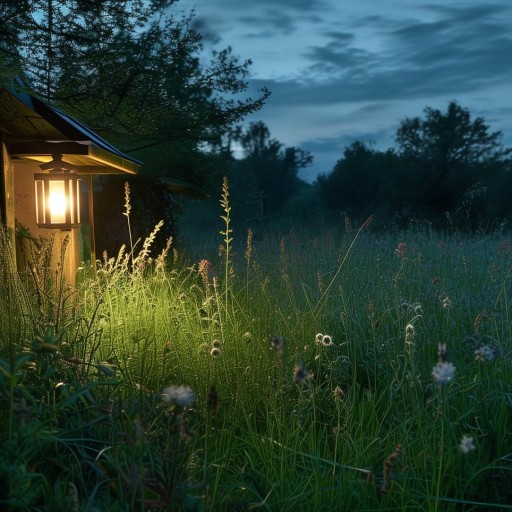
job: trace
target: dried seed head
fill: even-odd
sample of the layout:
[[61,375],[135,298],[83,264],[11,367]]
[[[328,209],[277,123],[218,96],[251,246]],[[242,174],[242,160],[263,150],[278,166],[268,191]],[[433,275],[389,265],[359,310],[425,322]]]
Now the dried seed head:
[[335,400],[339,402],[343,401],[345,397],[345,394],[342,389],[339,386],[335,386],[337,387],[333,390],[333,395]]
[[221,355],[221,349],[218,347],[213,347],[210,352],[210,354],[212,357],[216,357]]

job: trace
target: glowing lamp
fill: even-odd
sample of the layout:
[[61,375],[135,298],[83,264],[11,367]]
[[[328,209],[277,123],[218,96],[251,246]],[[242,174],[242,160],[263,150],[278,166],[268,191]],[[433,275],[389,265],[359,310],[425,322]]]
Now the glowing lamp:
[[61,160],[61,155],[54,155],[52,161],[39,167],[44,171],[48,171],[48,173],[34,175],[35,183],[35,197],[36,221],[39,227],[47,228],[70,229],[80,224],[79,180],[70,164]]

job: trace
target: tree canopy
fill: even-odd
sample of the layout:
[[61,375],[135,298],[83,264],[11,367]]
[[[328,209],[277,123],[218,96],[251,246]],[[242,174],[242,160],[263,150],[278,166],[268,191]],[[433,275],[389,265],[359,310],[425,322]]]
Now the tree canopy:
[[204,37],[192,27],[194,13],[181,14],[176,7],[176,0],[133,0],[122,2],[115,0],[24,0],[3,2],[0,8],[0,49],[3,62],[9,62],[12,70],[25,76],[32,90],[47,100],[57,104],[104,134],[125,151],[145,161],[144,172],[187,179],[200,186],[204,184],[208,167],[204,154],[205,145],[218,142],[227,129],[263,106],[269,94],[265,88],[257,99],[247,97],[250,60],[240,62],[229,47],[211,53],[207,61],[202,42]]
[[469,110],[452,101],[444,112],[430,107],[425,108],[423,117],[406,118],[400,123],[395,136],[396,147],[383,152],[358,141],[345,149],[343,158],[338,161],[331,173],[319,176],[316,185],[325,205],[331,209],[347,212],[351,216],[362,218],[377,212],[388,221],[408,222],[412,219],[427,220],[439,226],[454,222],[467,228],[472,228],[512,214],[512,208],[502,200],[501,186],[510,181],[512,149],[503,147],[501,131],[492,131],[482,117],[472,118]]

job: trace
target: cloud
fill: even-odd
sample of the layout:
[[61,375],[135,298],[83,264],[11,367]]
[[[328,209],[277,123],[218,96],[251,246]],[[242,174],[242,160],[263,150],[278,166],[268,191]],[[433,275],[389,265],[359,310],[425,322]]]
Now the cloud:
[[510,118],[509,89],[512,78],[512,4],[507,0],[494,0],[486,5],[476,0],[461,0],[456,4],[437,1],[404,0],[382,3],[376,0],[356,3],[333,0],[280,0],[278,8],[274,0],[208,0],[201,15],[202,26],[223,39],[220,43],[232,45],[235,53],[254,60],[250,81],[253,98],[256,90],[266,85],[273,93],[266,107],[246,121],[263,120],[270,129],[271,135],[287,145],[298,145],[314,154],[315,165],[301,174],[311,177],[320,171],[329,172],[343,153],[343,148],[356,140],[375,141],[381,150],[391,147],[399,121],[411,116],[421,116],[425,106],[444,109],[449,101],[455,99],[491,124],[491,128],[504,130],[505,143],[512,138],[506,131]]

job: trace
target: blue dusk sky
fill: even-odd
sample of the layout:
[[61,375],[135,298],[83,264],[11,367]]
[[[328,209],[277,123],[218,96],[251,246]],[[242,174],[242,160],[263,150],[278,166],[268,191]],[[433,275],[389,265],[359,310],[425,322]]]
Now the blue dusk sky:
[[269,128],[271,136],[287,146],[296,146],[313,153],[314,164],[301,172],[301,177],[311,183],[319,173],[329,173],[347,145],[356,140],[370,143],[383,150],[394,146],[394,138],[399,122],[408,117],[422,116],[425,106],[445,110],[449,101],[456,100],[461,106],[469,109],[473,117],[482,116],[493,131],[502,130],[504,144],[512,147],[512,1],[443,0],[181,0],[173,8],[174,13],[195,9],[194,25],[206,38],[206,44],[222,48],[229,45],[241,59],[251,59],[251,96],[264,85],[273,93],[263,110],[247,118],[246,122],[263,120]]

